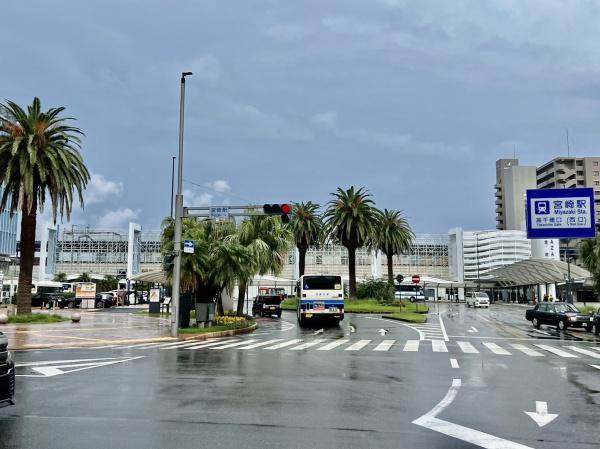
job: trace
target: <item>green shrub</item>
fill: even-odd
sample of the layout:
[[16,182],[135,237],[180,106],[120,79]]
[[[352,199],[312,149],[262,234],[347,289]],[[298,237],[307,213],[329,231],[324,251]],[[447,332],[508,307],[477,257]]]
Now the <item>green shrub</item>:
[[75,292],[64,292],[63,295],[64,298],[67,299],[75,298]]
[[371,279],[358,285],[357,290],[357,295],[358,299],[375,298],[382,302],[388,303],[394,301],[394,288],[386,281],[382,279]]

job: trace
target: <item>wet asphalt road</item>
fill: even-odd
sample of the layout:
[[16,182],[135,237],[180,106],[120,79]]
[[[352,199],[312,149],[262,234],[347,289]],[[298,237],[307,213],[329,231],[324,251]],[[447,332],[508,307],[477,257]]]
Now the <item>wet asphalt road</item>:
[[[348,315],[340,328],[298,329],[292,313],[285,313],[282,320],[264,318],[257,332],[210,346],[156,344],[143,346],[18,352],[14,355],[18,365],[17,405],[0,409],[0,448],[185,448],[480,448],[481,433],[498,438],[504,448],[512,443],[535,448],[597,448],[600,413],[600,368],[599,338],[581,331],[562,333],[543,327],[538,334],[524,319],[524,307],[494,305],[489,309],[467,309],[462,305],[439,304],[426,326],[411,326],[370,316]],[[523,412],[536,412],[536,401],[547,402],[548,412],[560,415],[542,428]],[[425,426],[412,424],[442,402],[434,419],[424,419]],[[441,433],[437,419],[446,424]],[[561,357],[546,348],[562,351]]]

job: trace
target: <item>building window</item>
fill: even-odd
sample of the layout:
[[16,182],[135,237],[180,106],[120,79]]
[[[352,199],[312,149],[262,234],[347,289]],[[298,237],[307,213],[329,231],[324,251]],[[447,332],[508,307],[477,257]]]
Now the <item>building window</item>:
[[593,165],[596,166],[600,165],[599,164],[599,162],[598,161],[594,161]]
[[595,180],[594,183],[594,185],[598,186],[599,184],[600,186],[600,181],[599,180]]
[[595,177],[598,177],[600,174],[600,172],[598,171],[594,171],[593,173]]

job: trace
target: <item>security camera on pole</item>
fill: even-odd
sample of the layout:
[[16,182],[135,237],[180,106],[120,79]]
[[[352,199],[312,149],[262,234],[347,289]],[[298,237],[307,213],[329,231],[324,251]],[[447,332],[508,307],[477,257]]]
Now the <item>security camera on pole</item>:
[[172,287],[171,337],[178,337],[179,320],[180,292],[181,262],[182,221],[183,215],[183,202],[182,189],[183,167],[183,148],[184,126],[185,79],[185,77],[192,74],[192,72],[182,72],[181,80],[180,103],[179,153],[178,162],[178,169],[177,192],[175,200],[175,224],[174,247],[174,261]]

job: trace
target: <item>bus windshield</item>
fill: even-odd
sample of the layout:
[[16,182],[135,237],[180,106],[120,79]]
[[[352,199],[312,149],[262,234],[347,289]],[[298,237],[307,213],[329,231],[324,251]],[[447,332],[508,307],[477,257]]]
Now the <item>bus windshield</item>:
[[303,281],[302,288],[305,290],[342,290],[341,276],[304,276]]

